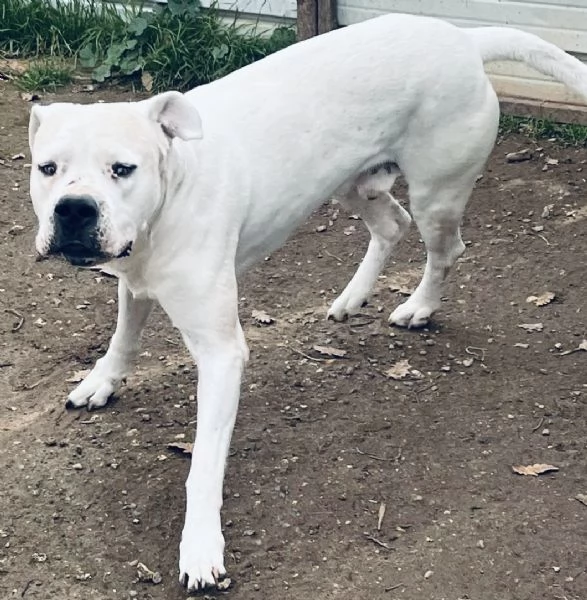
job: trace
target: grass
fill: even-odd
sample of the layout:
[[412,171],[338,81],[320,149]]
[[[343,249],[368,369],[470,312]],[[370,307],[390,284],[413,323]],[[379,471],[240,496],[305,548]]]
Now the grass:
[[[70,82],[74,67],[84,67],[90,70],[95,81],[107,81],[122,78],[132,78],[149,82],[149,91],[157,92],[169,89],[185,90],[212,81],[293,43],[296,36],[291,28],[279,28],[268,36],[241,27],[236,22],[226,23],[215,10],[201,10],[197,0],[168,0],[168,4],[153,11],[143,10],[139,4],[126,3],[124,8],[99,0],[2,0],[0,7],[0,56],[18,58],[33,58],[31,66],[16,82],[25,91],[51,90]],[[554,138],[561,143],[574,146],[587,146],[587,127],[554,123],[546,120],[522,118],[503,115],[500,122],[500,133],[521,133],[535,139]]]
[[[90,69],[94,79],[99,82],[130,77],[139,81],[141,74],[148,72],[151,90],[156,92],[168,89],[185,90],[211,81],[293,43],[296,36],[291,28],[279,28],[268,35],[223,20],[215,10],[201,10],[196,0],[169,0],[167,4],[153,10],[143,10],[140,6],[131,4],[120,10],[108,3],[97,0],[3,0],[0,10],[0,56],[23,58],[56,57],[71,59],[75,65]],[[46,88],[52,84],[59,85],[67,80],[62,70],[54,69],[55,77],[51,82],[51,68],[45,68],[41,78],[40,67],[36,73],[24,77],[20,84],[30,89],[37,81]]]
[[88,40],[94,38],[106,46],[113,37],[123,34],[125,23],[123,17],[110,3],[93,0],[10,0],[4,0],[0,6],[0,52],[10,57],[33,57],[46,56],[75,57]]
[[40,91],[54,91],[58,88],[66,85],[70,83],[73,75],[73,68],[65,62],[54,59],[50,59],[32,63],[26,71],[17,78],[16,83],[21,90],[29,92]]
[[550,120],[522,117],[518,117],[510,115],[502,115],[500,119],[500,134],[504,135],[514,133],[520,133],[527,136],[532,139],[553,139],[562,144],[575,147],[587,147],[587,126],[572,124],[557,123]]

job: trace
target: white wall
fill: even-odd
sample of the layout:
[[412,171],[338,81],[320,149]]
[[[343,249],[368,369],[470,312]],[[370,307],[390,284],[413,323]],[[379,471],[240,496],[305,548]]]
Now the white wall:
[[[402,12],[440,17],[460,26],[501,25],[514,26],[540,36],[569,52],[587,55],[587,0],[392,0],[338,0],[338,17],[340,25],[347,25],[390,12]],[[487,68],[500,95],[513,96],[566,103],[585,103],[560,84],[554,82],[521,65],[513,63],[493,63]]]

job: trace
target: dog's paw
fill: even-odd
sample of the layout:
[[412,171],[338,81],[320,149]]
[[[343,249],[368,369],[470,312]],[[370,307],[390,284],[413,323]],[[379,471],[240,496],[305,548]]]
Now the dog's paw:
[[333,302],[327,313],[327,318],[340,322],[344,321],[349,317],[354,315],[360,312],[361,308],[367,303],[367,299],[366,295],[354,295],[345,289]]
[[109,371],[99,361],[94,368],[78,386],[70,393],[66,402],[66,408],[79,408],[87,406],[88,410],[96,409],[105,406],[109,398],[115,393],[122,383],[123,377],[114,377],[108,374]]
[[226,575],[223,558],[224,546],[224,539],[220,530],[206,525],[198,527],[192,526],[188,529],[187,524],[183,532],[180,546],[179,573],[180,584],[186,588],[188,592],[200,590],[210,587],[216,587],[221,579]]
[[436,304],[431,302],[420,302],[412,296],[404,303],[398,306],[391,314],[389,318],[389,323],[400,327],[413,328],[420,328],[425,326],[429,323],[431,316],[438,308]]

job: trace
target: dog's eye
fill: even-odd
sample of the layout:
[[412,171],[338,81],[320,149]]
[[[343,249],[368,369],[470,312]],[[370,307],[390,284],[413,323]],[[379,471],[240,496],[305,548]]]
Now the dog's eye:
[[118,162],[113,164],[111,168],[112,172],[114,178],[125,178],[130,176],[136,168],[136,165],[131,164],[119,163]]
[[40,172],[44,175],[48,177],[54,176],[57,170],[57,166],[55,162],[51,161],[49,161],[49,162],[37,165]]

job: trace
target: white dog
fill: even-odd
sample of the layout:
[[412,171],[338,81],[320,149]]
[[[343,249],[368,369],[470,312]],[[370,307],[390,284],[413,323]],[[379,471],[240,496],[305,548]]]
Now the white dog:
[[506,59],[524,61],[587,96],[587,69],[582,63],[535,36],[507,28],[459,29],[440,20],[393,14],[333,32],[293,46],[211,84],[187,93],[168,92],[138,103],[34,106],[30,123],[30,145],[32,152],[31,194],[39,225],[36,245],[40,255],[61,254],[74,265],[97,266],[119,278],[118,323],[108,351],[82,383],[69,395],[68,406],[103,407],[128,373],[138,350],[140,334],[155,300],[162,306],[182,335],[199,368],[197,432],[187,487],[187,508],[179,558],[180,580],[191,590],[214,584],[225,572],[220,514],[225,463],[237,410],[241,376],[248,352],[237,312],[237,275],[280,245],[311,211],[334,195],[362,216],[372,236],[365,258],[353,278],[328,311],[338,321],[360,309],[390,253],[412,220],[389,192],[399,172],[409,183],[411,210],[427,248],[427,263],[423,279],[412,296],[389,316],[392,324],[421,327],[439,306],[443,280],[464,248],[458,228],[467,200],[494,144],[499,118],[497,98],[483,69],[483,61]]

